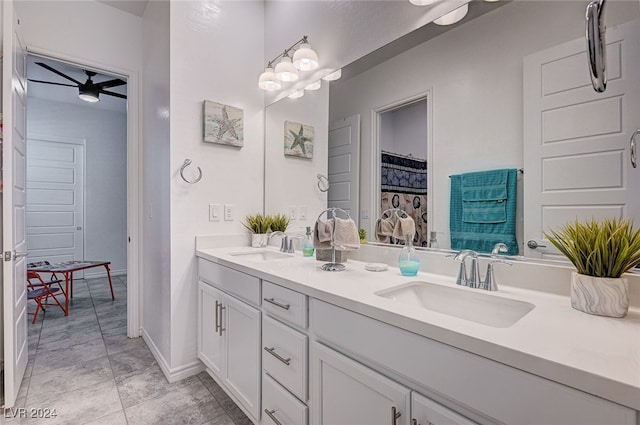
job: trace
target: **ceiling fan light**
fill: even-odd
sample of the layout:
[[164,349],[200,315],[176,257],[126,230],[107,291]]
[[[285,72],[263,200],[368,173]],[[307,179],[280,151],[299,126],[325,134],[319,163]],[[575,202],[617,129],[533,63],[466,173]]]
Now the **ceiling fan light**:
[[318,55],[311,47],[308,43],[303,43],[295,52],[293,58],[293,64],[297,69],[305,71],[313,70],[317,68],[319,64],[318,59]]
[[298,81],[298,71],[291,61],[291,58],[286,55],[281,58],[281,61],[275,66],[275,76],[278,80],[287,82]]
[[468,3],[434,20],[433,22],[438,25],[450,25],[460,21],[465,17],[468,11]]
[[276,78],[274,70],[270,65],[265,70],[259,77],[259,82],[258,87],[264,90],[271,91],[280,89],[281,85],[280,81]]
[[100,100],[99,97],[99,92],[97,91],[93,88],[87,88],[79,87],[79,98],[85,101],[92,103],[98,102]]
[[418,6],[425,6],[430,5],[440,0],[409,0],[411,4]]

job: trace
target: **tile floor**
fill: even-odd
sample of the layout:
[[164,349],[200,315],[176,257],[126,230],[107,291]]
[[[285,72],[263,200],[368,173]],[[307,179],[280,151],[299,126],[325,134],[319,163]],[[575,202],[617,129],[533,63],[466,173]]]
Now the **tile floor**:
[[[245,425],[252,423],[206,372],[169,384],[142,338],[129,339],[126,335],[126,287],[124,277],[114,277],[113,282],[117,300],[111,301],[107,279],[77,280],[74,284],[74,298],[67,318],[57,306],[49,306],[45,314],[40,313],[36,324],[29,323],[29,360],[24,380],[21,386],[16,408],[37,409],[55,409],[57,416],[53,418],[11,418],[11,412],[6,412],[0,419],[1,424],[106,424],[110,425],[179,424]],[[30,301],[30,312],[36,303]]]

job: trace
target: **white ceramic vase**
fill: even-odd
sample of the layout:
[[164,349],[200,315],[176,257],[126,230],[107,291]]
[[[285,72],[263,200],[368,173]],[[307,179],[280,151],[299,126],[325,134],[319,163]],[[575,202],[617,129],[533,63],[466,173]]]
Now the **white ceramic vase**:
[[590,314],[617,318],[623,317],[627,314],[629,305],[628,288],[628,283],[626,278],[601,278],[580,274],[573,271],[571,282],[571,304],[573,308]]
[[268,242],[268,234],[257,234],[253,233],[251,236],[251,246],[256,248],[265,247],[267,246]]

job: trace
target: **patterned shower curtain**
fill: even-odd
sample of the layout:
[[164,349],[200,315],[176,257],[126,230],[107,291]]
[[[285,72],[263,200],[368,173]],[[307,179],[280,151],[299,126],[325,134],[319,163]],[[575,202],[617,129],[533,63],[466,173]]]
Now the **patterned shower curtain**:
[[426,160],[401,155],[385,151],[381,152],[381,208],[380,213],[389,208],[399,208],[405,211],[414,219],[416,226],[416,231],[413,242],[415,246],[427,246],[428,240],[427,193],[427,164]]

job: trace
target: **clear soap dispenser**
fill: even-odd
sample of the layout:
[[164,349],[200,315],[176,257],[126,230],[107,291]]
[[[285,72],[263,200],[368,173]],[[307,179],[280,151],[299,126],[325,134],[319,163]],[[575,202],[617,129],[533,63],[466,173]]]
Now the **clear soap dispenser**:
[[306,226],[306,233],[305,237],[303,241],[303,256],[306,257],[310,257],[314,255],[314,246],[313,239],[310,226]]
[[398,261],[398,265],[403,276],[416,276],[420,266],[420,263],[415,249],[413,246],[412,235],[407,233],[406,238],[405,245],[400,254]]

